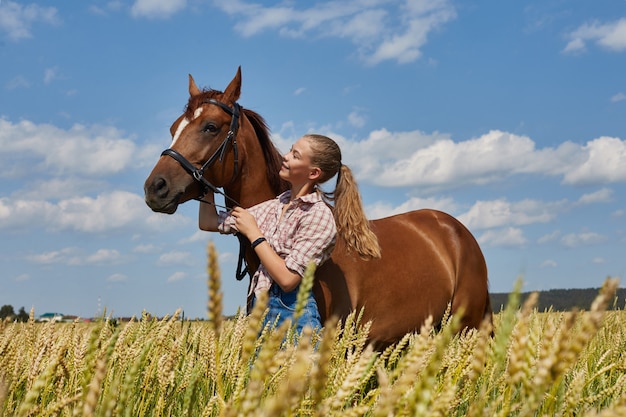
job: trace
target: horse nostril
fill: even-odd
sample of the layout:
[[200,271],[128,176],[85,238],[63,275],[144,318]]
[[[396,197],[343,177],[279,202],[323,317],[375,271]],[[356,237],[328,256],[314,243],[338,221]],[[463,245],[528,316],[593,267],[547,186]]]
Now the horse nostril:
[[168,185],[165,179],[161,177],[158,177],[154,180],[153,185],[153,189],[159,198],[164,198],[162,197],[168,196],[167,195],[169,191]]

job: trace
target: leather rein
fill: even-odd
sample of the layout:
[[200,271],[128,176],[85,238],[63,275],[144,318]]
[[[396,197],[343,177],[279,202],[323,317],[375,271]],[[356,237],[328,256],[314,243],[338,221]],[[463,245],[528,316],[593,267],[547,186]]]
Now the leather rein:
[[[179,163],[185,171],[191,175],[201,186],[201,194],[194,199],[202,203],[208,203],[202,199],[209,191],[223,195],[225,199],[230,201],[236,205],[240,204],[232,198],[228,196],[204,177],[205,170],[212,166],[217,161],[222,162],[226,153],[229,144],[232,143],[234,158],[234,168],[231,182],[235,180],[239,172],[238,151],[236,136],[238,131],[241,108],[239,104],[235,102],[232,107],[214,99],[210,99],[203,102],[207,104],[213,104],[218,106],[231,116],[231,121],[229,130],[225,138],[220,145],[207,161],[198,168],[177,151],[173,149],[169,148],[163,151],[161,156],[165,155],[171,157]],[[247,239],[242,235],[238,233],[236,235],[240,244],[239,256],[236,274],[236,279],[241,281],[247,273],[251,275],[247,265],[243,267],[245,260],[244,256],[245,250],[245,246]]]

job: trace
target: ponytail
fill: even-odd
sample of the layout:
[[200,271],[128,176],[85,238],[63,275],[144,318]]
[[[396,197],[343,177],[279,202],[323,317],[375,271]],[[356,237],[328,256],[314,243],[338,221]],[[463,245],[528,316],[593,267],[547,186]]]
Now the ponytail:
[[307,134],[303,136],[308,140],[312,150],[311,161],[313,165],[319,167],[323,173],[318,183],[324,183],[337,174],[337,184],[334,192],[322,192],[322,196],[327,203],[334,202],[333,212],[338,234],[345,242],[349,250],[354,250],[364,259],[381,258],[381,250],[376,236],[370,227],[370,223],[366,218],[357,184],[350,169],[341,163],[341,151],[336,142],[326,136],[317,134]]
[[381,257],[381,251],[377,237],[371,229],[370,224],[366,217],[363,207],[361,198],[356,181],[349,167],[342,165],[337,178],[337,184],[333,194],[334,204],[334,214],[338,235],[345,240],[347,247],[357,252],[359,256],[365,259],[373,259]]

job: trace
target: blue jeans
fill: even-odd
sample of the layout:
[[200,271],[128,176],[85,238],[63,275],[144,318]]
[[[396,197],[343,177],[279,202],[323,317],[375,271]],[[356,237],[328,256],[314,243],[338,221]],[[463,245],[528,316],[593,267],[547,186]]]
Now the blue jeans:
[[[299,286],[291,292],[284,292],[277,283],[273,283],[269,290],[269,296],[267,308],[269,309],[263,325],[276,322],[277,327],[286,320],[292,320],[295,312],[297,296],[299,290]],[[308,325],[314,329],[321,329],[321,320],[316,301],[311,290],[306,302],[303,313],[298,320],[296,330],[298,334],[301,334],[303,328]],[[256,297],[253,297],[252,306],[256,301]]]

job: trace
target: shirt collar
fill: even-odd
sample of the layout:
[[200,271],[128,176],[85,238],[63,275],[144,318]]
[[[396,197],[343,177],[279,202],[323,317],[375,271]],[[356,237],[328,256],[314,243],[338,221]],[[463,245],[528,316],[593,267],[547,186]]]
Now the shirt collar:
[[[308,204],[314,204],[322,201],[321,195],[316,191],[297,198],[293,201],[299,204],[305,203]],[[279,201],[284,204],[288,204],[290,200],[291,194],[291,190],[288,190],[279,195]]]

